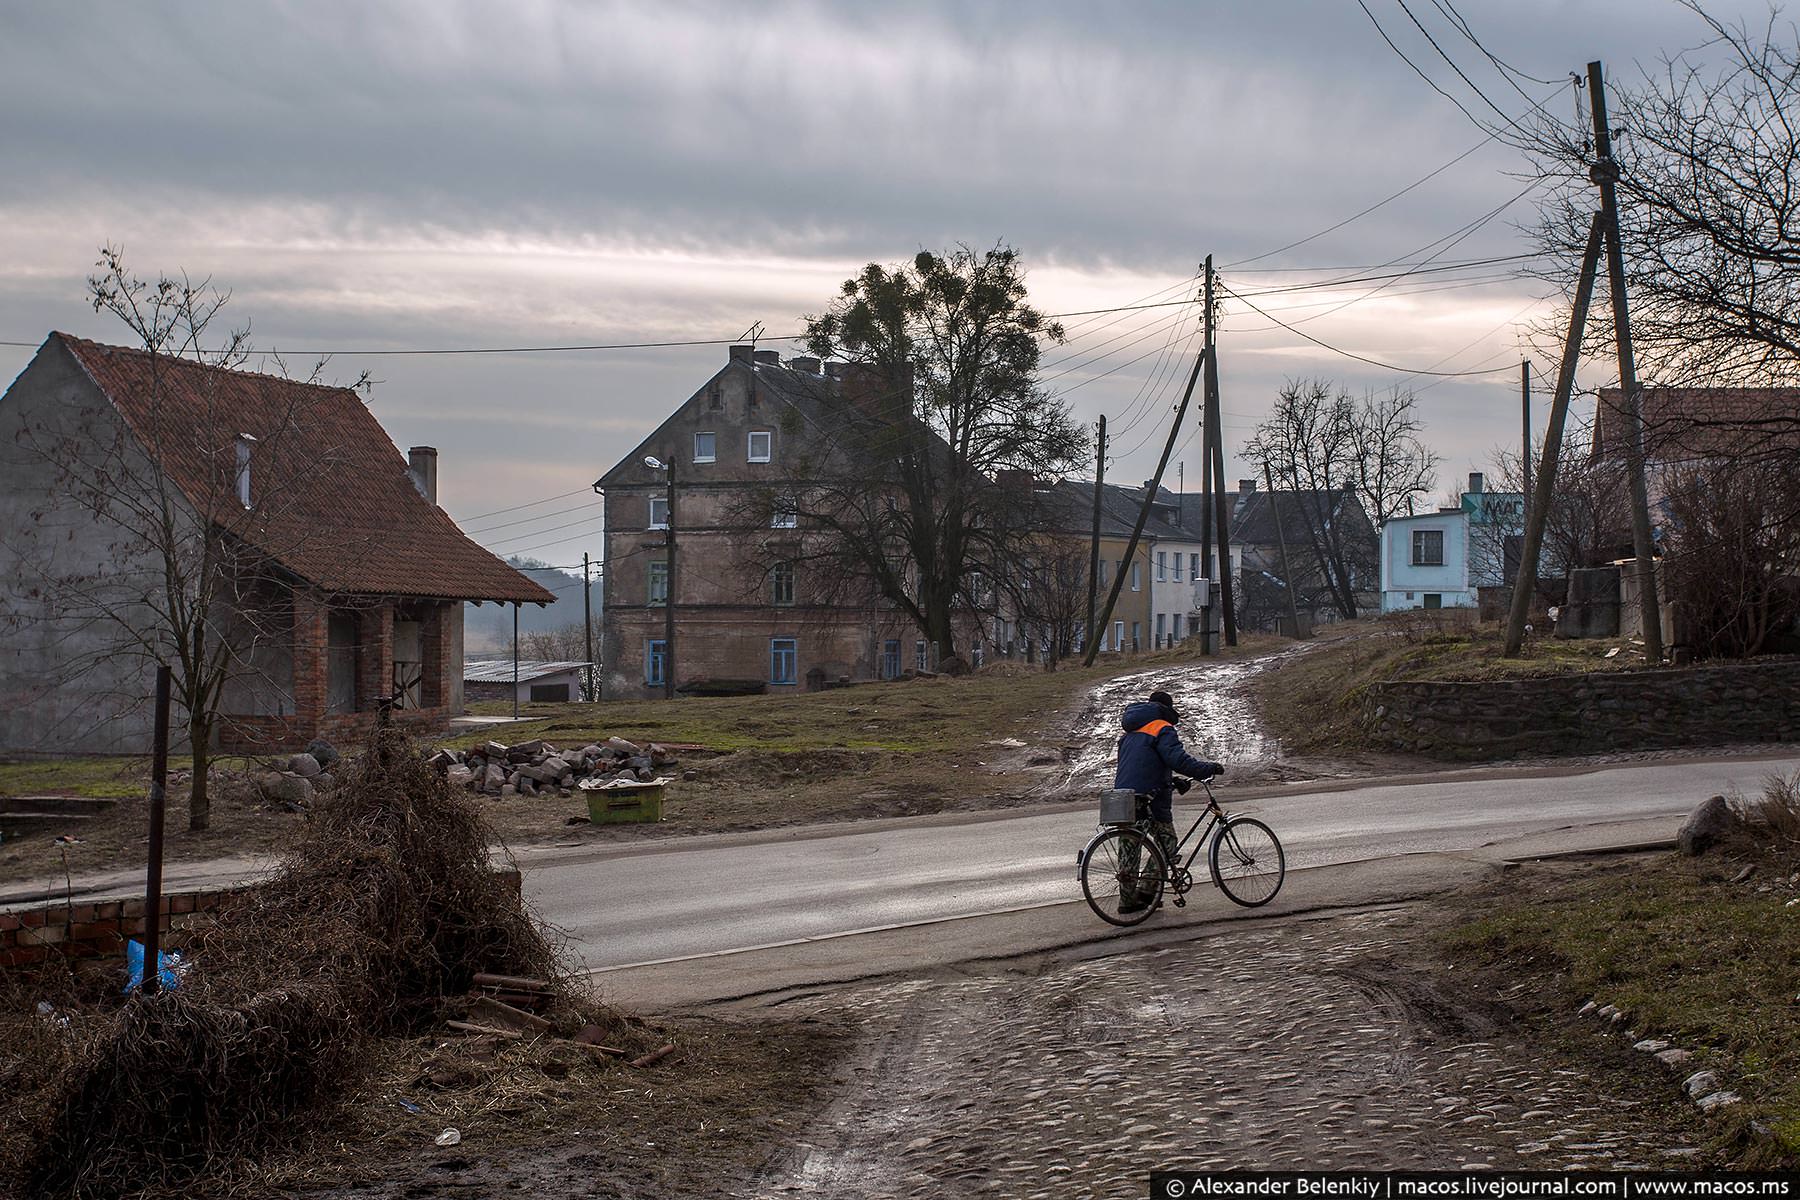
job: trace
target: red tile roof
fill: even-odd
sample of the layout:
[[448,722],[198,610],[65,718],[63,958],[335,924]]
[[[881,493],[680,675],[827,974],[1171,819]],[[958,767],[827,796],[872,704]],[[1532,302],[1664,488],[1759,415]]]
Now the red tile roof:
[[[556,597],[463,534],[445,513],[418,493],[403,458],[356,392],[114,347],[53,333],[126,421],[138,443],[154,456],[194,508],[311,584],[332,593],[548,603]],[[245,511],[235,494],[237,441],[241,433],[256,438],[251,460],[251,508]]]
[[[1642,388],[1642,406],[1647,461],[1669,463],[1714,458],[1733,458],[1771,449],[1800,450],[1800,387],[1703,388]],[[1601,388],[1597,410],[1592,454],[1596,458],[1625,459],[1626,394],[1619,388]]]

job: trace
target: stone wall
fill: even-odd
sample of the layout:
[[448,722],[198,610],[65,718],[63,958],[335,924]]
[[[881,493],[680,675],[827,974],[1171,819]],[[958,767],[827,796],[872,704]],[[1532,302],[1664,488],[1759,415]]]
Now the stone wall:
[[1362,694],[1364,725],[1374,741],[1384,747],[1441,759],[1472,761],[1552,754],[1576,754],[1764,741],[1800,741],[1800,659],[1748,664],[1594,674],[1498,682],[1401,682],[1370,685]]

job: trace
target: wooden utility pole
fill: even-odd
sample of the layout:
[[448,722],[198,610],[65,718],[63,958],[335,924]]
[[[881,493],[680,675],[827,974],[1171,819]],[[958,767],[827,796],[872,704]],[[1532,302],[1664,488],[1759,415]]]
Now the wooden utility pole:
[[1522,494],[1524,498],[1525,509],[1522,515],[1528,520],[1532,490],[1532,468],[1533,445],[1532,437],[1530,363],[1528,359],[1522,359],[1520,365],[1521,377],[1522,431]]
[[1100,415],[1098,425],[1092,521],[1090,568],[1087,591],[1085,648],[1094,642],[1098,583],[1101,558],[1100,540],[1102,521],[1102,499],[1107,440],[1105,415]]
[[1213,503],[1212,462],[1205,433],[1205,416],[1204,411],[1202,415],[1201,478],[1201,509],[1200,522],[1202,537],[1202,556],[1207,584],[1205,603],[1206,610],[1202,634],[1202,653],[1208,655],[1217,654],[1218,648],[1212,636],[1213,619],[1216,614],[1212,612],[1211,593],[1212,584],[1217,582],[1217,573],[1214,568],[1212,535],[1213,525],[1211,507]]
[[1536,589],[1538,561],[1552,500],[1565,422],[1580,352],[1583,331],[1597,274],[1603,232],[1604,214],[1596,211],[1591,224],[1547,428],[1545,445],[1528,511],[1525,536],[1515,580],[1504,652],[1507,657],[1517,657],[1521,651],[1532,598]]
[[587,660],[587,690],[586,699],[591,703],[596,697],[594,685],[595,674],[591,598],[590,555],[584,551],[583,561],[585,648],[585,656]]
[[[1198,355],[1173,422],[1155,473],[1149,484],[1126,549],[1123,564],[1113,580],[1105,606],[1099,620],[1102,626],[1109,621],[1130,566],[1134,561],[1143,530],[1160,488],[1160,483],[1173,450],[1194,389],[1209,354],[1204,347]],[[1099,648],[1091,640],[1084,658],[1084,666],[1092,666]]]
[[1224,637],[1227,646],[1235,647],[1238,643],[1229,552],[1229,528],[1230,514],[1225,486],[1222,441],[1222,414],[1217,373],[1214,316],[1214,276],[1211,256],[1205,259],[1204,318],[1205,342],[1205,389],[1204,440],[1210,440],[1214,493],[1214,507],[1220,568],[1221,602]]
[[1269,489],[1271,513],[1277,533],[1284,585],[1287,597],[1293,636],[1297,639],[1302,636],[1297,612],[1296,592],[1291,572],[1285,534],[1270,465],[1265,463],[1265,483]]
[[1619,168],[1612,154],[1601,61],[1589,62],[1587,72],[1597,159],[1589,174],[1601,192],[1616,350],[1621,388],[1625,397],[1626,445],[1632,516],[1635,569],[1646,658],[1652,663],[1660,663],[1663,653],[1660,607],[1654,569],[1654,544],[1648,508],[1641,390],[1636,375],[1626,290],[1616,191]]

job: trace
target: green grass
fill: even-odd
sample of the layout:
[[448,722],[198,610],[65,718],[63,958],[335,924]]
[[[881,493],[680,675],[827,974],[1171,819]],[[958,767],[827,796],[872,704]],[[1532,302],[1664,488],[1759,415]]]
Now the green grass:
[[149,772],[149,759],[136,757],[73,757],[66,758],[0,763],[0,796],[65,795],[104,798],[136,798],[146,795]]
[[[1800,867],[1800,850],[1765,837],[1758,849],[1740,851],[1743,856],[1690,862],[1670,857],[1547,884],[1523,904],[1520,897],[1445,935],[1445,948],[1456,959],[1520,982],[1530,981],[1547,1015],[1564,1019],[1589,998],[1626,1009],[1631,1029],[1697,1052],[1746,1103],[1728,1113],[1741,1125],[1754,1118],[1769,1126],[1791,1154],[1800,1154],[1800,906],[1786,906],[1800,891],[1783,881]],[[1727,883],[1746,862],[1760,866],[1747,883]],[[1775,884],[1769,892],[1755,891],[1763,883]]]

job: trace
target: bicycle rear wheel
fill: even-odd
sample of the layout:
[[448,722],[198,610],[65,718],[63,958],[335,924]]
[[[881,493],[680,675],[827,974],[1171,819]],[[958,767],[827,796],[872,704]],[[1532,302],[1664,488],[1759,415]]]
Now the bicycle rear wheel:
[[1112,925],[1130,927],[1142,922],[1159,906],[1167,877],[1162,855],[1152,839],[1132,827],[1114,827],[1096,836],[1083,851],[1080,878],[1083,894],[1095,914]]
[[1212,840],[1209,855],[1210,871],[1216,886],[1231,901],[1244,907],[1258,907],[1272,900],[1281,887],[1285,874],[1284,853],[1277,837],[1265,823],[1250,817],[1233,817],[1224,822]]

